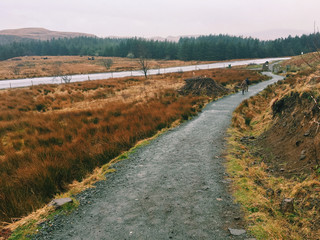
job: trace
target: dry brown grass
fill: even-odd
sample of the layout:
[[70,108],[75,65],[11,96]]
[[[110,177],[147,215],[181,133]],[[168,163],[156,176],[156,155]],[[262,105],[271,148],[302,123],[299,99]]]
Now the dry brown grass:
[[289,65],[294,72],[304,70],[310,71],[310,66],[317,68],[318,67],[319,69],[319,65],[320,57],[319,52],[311,52],[313,53],[309,53],[301,55],[300,55],[293,57],[290,59],[282,62],[281,65],[284,67],[288,65]]
[[[320,220],[319,216],[320,186],[319,166],[315,166],[312,171],[304,174],[304,166],[294,170],[294,158],[286,159],[282,157],[272,162],[265,153],[273,150],[268,150],[270,146],[279,148],[279,152],[296,151],[296,144],[291,144],[287,141],[274,144],[269,136],[263,146],[258,145],[264,138],[267,132],[273,129],[275,135],[279,135],[279,139],[287,139],[280,127],[272,127],[279,120],[274,115],[272,108],[273,104],[284,97],[295,93],[299,96],[310,96],[310,93],[317,97],[319,96],[319,90],[318,72],[311,72],[305,69],[294,76],[288,77],[285,81],[269,87],[261,93],[243,102],[236,110],[233,116],[233,128],[229,130],[231,135],[229,139],[228,170],[234,182],[234,189],[237,200],[243,205],[249,230],[259,239],[320,239]],[[281,213],[280,204],[284,197],[295,198],[295,211],[291,213]],[[295,116],[296,129],[292,133],[297,132],[300,124],[297,120],[299,112],[307,112],[309,108],[302,107],[305,101],[301,101],[300,111],[297,104],[298,112],[290,110],[289,115]],[[287,166],[284,173],[275,171],[275,167],[280,161]],[[245,136],[255,136],[259,140],[252,140],[248,142],[239,140]],[[267,194],[270,189],[275,193],[272,197]],[[291,134],[289,138],[295,139],[295,135]],[[304,164],[298,160],[299,165]],[[281,126],[285,126],[280,120]],[[313,104],[311,99],[309,104]],[[314,141],[318,141],[315,136]],[[288,148],[292,145],[292,149]]]
[[[94,60],[88,60],[92,57],[84,56],[83,57],[77,56],[30,56],[26,57],[18,57],[3,61],[0,61],[0,79],[9,79],[24,78],[39,77],[60,75],[81,74],[124,71],[139,70],[141,69],[137,59],[113,57],[95,57]],[[177,66],[192,65],[200,63],[208,63],[206,62],[188,61],[188,62],[177,60],[149,60],[148,63],[149,67],[154,69]],[[109,70],[104,65],[102,60],[111,59],[113,63]]]
[[[141,140],[152,136],[160,130],[169,126],[178,120],[185,120],[194,115],[208,102],[208,97],[179,96],[176,91],[184,84],[183,80],[192,77],[193,73],[176,73],[154,76],[147,79],[140,77],[83,82],[60,85],[43,85],[20,89],[0,90],[0,199],[0,215],[2,221],[10,222],[35,210],[47,203],[55,195],[72,188],[71,194],[76,193],[93,182],[100,179],[106,169],[93,169],[108,162],[129,149]],[[216,81],[225,83],[234,82],[238,70],[233,69],[223,70],[216,69],[197,71],[196,74],[213,76]],[[252,79],[258,79],[260,75],[255,72],[250,71],[246,73],[240,70],[241,78],[248,76]],[[83,182],[84,177],[93,171],[97,172]],[[83,183],[73,185],[69,184],[75,181]],[[44,213],[40,211],[36,216]]]

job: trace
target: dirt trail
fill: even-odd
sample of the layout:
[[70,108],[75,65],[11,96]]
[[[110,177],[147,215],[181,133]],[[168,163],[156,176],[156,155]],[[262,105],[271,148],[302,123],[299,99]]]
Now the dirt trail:
[[242,228],[240,220],[234,220],[240,216],[239,207],[235,205],[228,191],[228,183],[225,179],[225,171],[221,155],[224,149],[226,130],[229,126],[232,112],[241,101],[259,92],[269,84],[283,78],[276,76],[271,80],[249,87],[249,92],[244,96],[240,93],[229,96],[208,105],[199,116],[164,134],[133,154],[127,159],[112,166],[118,171],[107,176],[107,181],[102,181],[96,184],[96,188],[87,190],[77,196],[81,204],[77,210],[68,216],[61,216],[49,223],[44,223],[42,229],[35,239],[213,239],[217,240],[234,239],[246,239],[250,237],[245,234],[238,236],[232,236],[227,228]]

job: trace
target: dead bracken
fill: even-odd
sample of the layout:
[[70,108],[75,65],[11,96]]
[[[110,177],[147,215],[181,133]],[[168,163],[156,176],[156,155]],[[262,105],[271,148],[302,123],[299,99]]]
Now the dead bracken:
[[185,80],[185,84],[179,91],[179,93],[183,95],[187,95],[189,94],[199,96],[203,95],[211,97],[215,97],[222,96],[228,93],[230,91],[229,90],[221,85],[211,78],[205,77],[193,77],[195,78],[190,78]]

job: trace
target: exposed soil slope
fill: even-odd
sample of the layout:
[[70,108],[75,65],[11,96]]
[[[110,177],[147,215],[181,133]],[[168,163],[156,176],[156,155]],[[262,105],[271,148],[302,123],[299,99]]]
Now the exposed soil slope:
[[314,168],[319,164],[320,142],[319,126],[318,121],[320,113],[319,105],[315,103],[311,92],[305,92],[301,94],[297,92],[291,92],[291,93],[274,102],[272,106],[273,124],[262,136],[260,142],[260,146],[268,146],[270,165],[271,165],[270,170],[289,176],[293,174],[309,173],[314,172]]
[[[297,73],[290,73],[286,79],[267,88],[259,94],[242,103],[236,110],[233,119],[233,136],[230,142],[234,147],[229,156],[230,163],[238,167],[230,167],[236,183],[238,200],[245,206],[247,219],[251,226],[250,229],[257,235],[258,239],[320,239],[320,220],[319,216],[320,206],[320,187],[319,164],[320,140],[320,97],[318,90],[320,86],[319,70],[306,69]],[[283,210],[282,204],[286,200],[294,202],[290,211]],[[248,196],[256,196],[254,201]]]

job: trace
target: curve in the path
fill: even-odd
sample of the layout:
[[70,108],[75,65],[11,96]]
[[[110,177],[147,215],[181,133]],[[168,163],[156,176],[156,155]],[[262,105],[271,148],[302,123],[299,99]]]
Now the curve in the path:
[[77,196],[81,203],[79,208],[69,216],[58,217],[55,221],[43,224],[43,228],[38,235],[37,239],[217,239],[246,239],[246,234],[236,237],[229,234],[227,227],[236,228],[233,218],[239,214],[239,207],[234,204],[227,190],[228,185],[224,178],[223,160],[220,156],[224,148],[226,130],[230,123],[232,112],[241,101],[259,92],[270,84],[283,78],[273,75],[273,79],[250,87],[249,92],[244,95],[240,93],[228,96],[209,104],[197,117],[164,134],[146,146],[141,148],[127,159],[114,165],[117,171],[107,176],[108,180],[99,182],[96,188],[87,190]]

